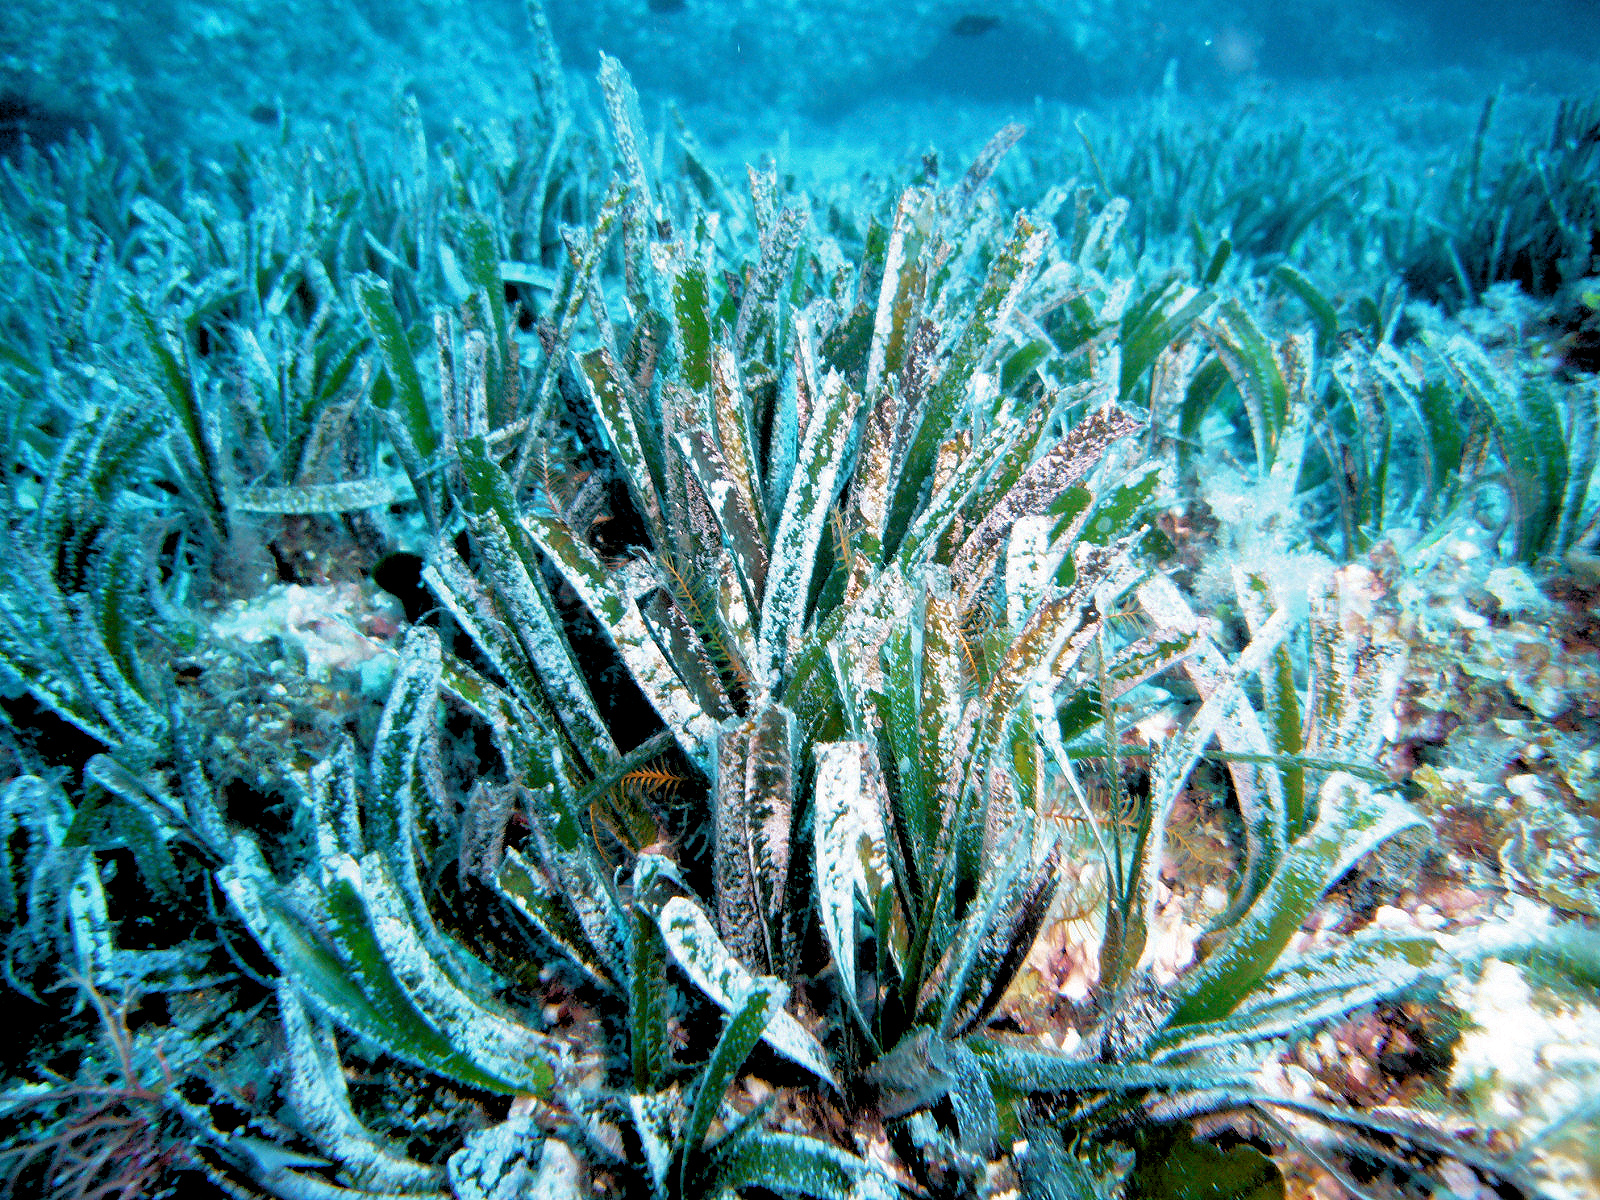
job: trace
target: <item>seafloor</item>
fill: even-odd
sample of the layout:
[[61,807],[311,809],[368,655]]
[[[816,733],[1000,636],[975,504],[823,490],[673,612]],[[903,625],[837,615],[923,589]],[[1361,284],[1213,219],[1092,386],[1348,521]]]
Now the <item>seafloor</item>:
[[[623,65],[578,70],[535,32],[509,50],[449,4],[398,84],[363,17],[342,55],[250,54],[248,7],[182,10],[188,63],[130,58],[23,5],[0,40],[0,405],[7,549],[0,556],[0,912],[11,1037],[0,1098],[0,1196],[567,1199],[578,1196],[1595,1197],[1600,1186],[1600,75],[1578,45],[1456,63],[1274,76],[1242,50],[1220,70],[1117,74],[1120,50],[1091,55],[1104,95],[1017,100],[903,86],[851,95],[844,68],[817,69],[825,104],[756,82],[634,89]],[[216,48],[231,70],[200,96],[193,71]],[[1002,18],[962,12],[949,27],[976,40]],[[620,28],[606,4],[556,32]],[[100,73],[63,75],[70,32]],[[487,71],[510,54],[527,73],[499,89]]]

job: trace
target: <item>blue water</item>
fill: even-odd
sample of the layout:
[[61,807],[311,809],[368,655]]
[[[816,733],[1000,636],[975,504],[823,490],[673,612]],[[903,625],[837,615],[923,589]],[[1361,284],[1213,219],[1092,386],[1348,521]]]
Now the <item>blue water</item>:
[[[602,50],[620,58],[649,102],[670,99],[698,110],[712,139],[803,131],[812,123],[867,122],[883,103],[1028,107],[1035,102],[1102,105],[1166,91],[1213,103],[1284,85],[1323,86],[1382,78],[1386,94],[1421,99],[1449,75],[1458,93],[1584,91],[1593,87],[1600,54],[1600,6],[1590,0],[1471,1],[1306,0],[1290,6],[1265,0],[1181,4],[1158,0],[1066,4],[1024,0],[959,0],[914,6],[829,2],[759,4],[751,0],[548,0],[548,18],[573,78],[591,81]],[[0,146],[90,127],[184,145],[210,146],[272,134],[280,116],[309,125],[391,126],[398,96],[415,96],[430,130],[526,115],[534,105],[526,15],[522,0],[487,0],[471,5],[433,0],[297,0],[262,15],[243,3],[48,6],[19,0],[0,13]]]

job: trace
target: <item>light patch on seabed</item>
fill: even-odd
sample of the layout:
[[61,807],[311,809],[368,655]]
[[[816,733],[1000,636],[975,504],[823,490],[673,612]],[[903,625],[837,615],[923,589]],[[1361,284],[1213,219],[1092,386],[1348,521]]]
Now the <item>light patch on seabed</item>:
[[[1513,963],[1491,958],[1485,961],[1475,980],[1459,977],[1452,982],[1448,997],[1471,1021],[1457,1046],[1451,1083],[1466,1099],[1477,1122],[1507,1132],[1519,1146],[1533,1140],[1530,1163],[1553,1197],[1574,1200],[1600,1195],[1600,1152],[1594,1143],[1595,1119],[1562,1121],[1592,1103],[1600,1078],[1600,1005],[1544,987]],[[1517,924],[1545,924],[1549,914],[1536,904],[1512,896]]]
[[384,653],[389,647],[366,631],[378,633],[394,628],[400,618],[398,602],[379,596],[353,582],[321,585],[275,585],[256,597],[236,602],[214,619],[212,629],[220,636],[258,645],[276,638],[303,654],[309,678],[327,682],[335,670],[354,668]]

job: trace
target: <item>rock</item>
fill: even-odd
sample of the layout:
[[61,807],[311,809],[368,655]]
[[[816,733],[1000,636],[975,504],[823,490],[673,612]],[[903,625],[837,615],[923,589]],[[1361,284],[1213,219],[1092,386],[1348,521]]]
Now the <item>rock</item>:
[[1590,1149],[1594,1131],[1593,1119],[1580,1119],[1562,1130],[1577,1136],[1549,1138],[1565,1117],[1582,1111],[1600,1085],[1600,1008],[1535,983],[1516,965],[1493,958],[1486,960],[1475,981],[1459,980],[1452,984],[1450,998],[1474,1024],[1460,1037],[1450,1083],[1464,1095],[1480,1123],[1510,1135],[1517,1144],[1540,1138],[1529,1163],[1546,1186],[1548,1196],[1576,1199],[1600,1192],[1600,1166]]
[[[314,585],[275,585],[250,600],[237,601],[211,622],[215,634],[253,644],[276,640],[282,653],[310,678],[326,682],[338,670],[358,670],[377,657],[389,658],[386,644],[363,633],[367,618],[375,613],[392,617],[397,605],[388,596],[356,583]],[[371,673],[373,687],[387,677],[381,668],[372,668],[362,676],[365,686]]]
[[530,1115],[515,1116],[489,1129],[467,1135],[464,1146],[448,1159],[447,1174],[455,1200],[577,1200],[582,1194],[580,1164],[570,1148],[557,1138],[546,1138]]

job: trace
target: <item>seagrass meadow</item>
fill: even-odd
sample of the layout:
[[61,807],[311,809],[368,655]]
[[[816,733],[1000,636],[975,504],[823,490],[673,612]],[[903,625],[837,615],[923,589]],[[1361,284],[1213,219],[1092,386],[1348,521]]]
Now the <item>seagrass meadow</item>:
[[[292,115],[294,71],[334,71],[305,25],[257,64],[284,82],[242,111],[222,88],[173,113],[185,75],[143,94],[107,11],[56,19],[23,3],[1,36],[0,299],[0,980],[14,1027],[0,1050],[0,1197],[555,1200],[584,1198],[1570,1200],[1600,1195],[1600,104],[1595,78],[1552,90],[1444,72],[1401,101],[1353,83],[1182,82],[1190,27],[1135,4],[1112,39],[1105,5],[923,6],[893,28],[930,65],[990,36],[1068,45],[1105,87],[1156,54],[1158,90],[1083,107],[878,97],[848,136],[785,104],[905,67],[859,32],[872,7],[789,8],[749,35],[756,71],[718,97],[637,90],[755,21],[743,6],[540,7],[478,44],[460,6],[421,5],[458,59],[433,59],[380,104],[330,75],[310,119]],[[359,72],[418,31],[407,19],[312,6]],[[178,56],[250,52],[244,7],[178,12]],[[1323,65],[1387,44],[1381,5],[1306,6],[1348,34]],[[853,47],[780,85],[761,73],[801,37]],[[1247,72],[1223,31],[1203,42],[1216,71]],[[50,91],[70,44],[92,70]],[[595,72],[564,65],[608,41]]]

